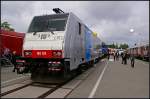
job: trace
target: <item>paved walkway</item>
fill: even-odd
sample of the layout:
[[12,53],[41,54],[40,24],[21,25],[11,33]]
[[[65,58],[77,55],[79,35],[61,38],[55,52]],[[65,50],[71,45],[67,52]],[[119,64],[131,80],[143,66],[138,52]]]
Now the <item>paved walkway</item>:
[[16,72],[12,72],[13,68],[14,67],[2,67],[1,70],[1,82],[3,82],[13,79],[20,77],[24,76],[22,75],[24,74],[17,74]]
[[118,61],[114,61],[111,56],[111,58],[108,62],[108,65],[103,76],[98,88],[94,96],[94,98],[111,98],[109,97],[114,98],[148,98],[149,96],[149,64],[146,63],[142,61],[136,60],[135,61],[135,66],[133,69],[130,64],[130,60],[128,60],[128,64],[126,65],[121,64],[121,59]]
[[[82,75],[74,79],[82,80],[81,84],[80,84],[69,94],[68,94],[67,98],[88,98],[91,94],[93,91],[92,97],[95,98],[149,98],[149,64],[145,62],[139,60],[135,60],[135,66],[133,69],[130,65],[130,60],[128,60],[128,64],[126,65],[121,64],[121,59],[118,61],[114,61],[112,56],[111,58],[110,56],[110,60],[103,61],[98,63],[94,67],[89,70],[93,71],[89,73],[88,72],[89,76]],[[5,82],[12,79],[13,78],[17,78],[23,75],[17,75],[16,73],[12,72],[12,68],[11,67],[9,68],[3,68],[1,72],[2,73],[1,75],[2,81],[1,83],[5,81]],[[92,90],[96,87],[95,91]],[[101,78],[100,80],[98,79]]]
[[67,98],[148,98],[149,96],[149,64],[145,62],[139,60],[135,60],[135,66],[133,69],[130,64],[130,60],[128,60],[128,64],[126,65],[121,64],[121,59],[118,61],[114,61],[112,56],[111,58],[110,56],[110,60],[105,59],[107,60],[106,61],[101,63],[102,62],[97,63],[95,68],[93,68],[94,71],[76,88],[69,94]]

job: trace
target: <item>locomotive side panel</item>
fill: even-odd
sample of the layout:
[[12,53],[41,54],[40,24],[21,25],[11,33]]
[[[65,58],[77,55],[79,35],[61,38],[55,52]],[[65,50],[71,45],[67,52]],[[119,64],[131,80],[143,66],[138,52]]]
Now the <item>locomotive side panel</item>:
[[85,27],[85,53],[86,51],[85,56],[86,62],[90,61],[92,58],[92,56],[93,52],[92,54],[93,48],[92,35],[92,31],[87,27]]
[[76,29],[75,42],[74,40],[76,47],[75,51],[76,50],[75,56],[76,54],[77,61],[76,61],[78,65],[79,65],[86,62],[85,57],[85,49],[86,51],[85,44],[86,44],[85,37],[86,36],[85,31],[86,30],[85,25],[77,16],[72,13],[70,13],[73,17],[76,22]]
[[[68,20],[68,24],[65,36],[65,42],[64,46],[65,46],[64,50],[64,54],[65,58],[69,58],[70,62],[70,70],[77,69],[78,67],[82,62],[81,62],[83,50],[83,35],[80,34],[84,34],[81,32],[83,31],[82,24],[80,21],[74,14],[70,13],[69,19]],[[79,33],[79,28],[80,30],[81,33]]]
[[75,46],[76,48],[75,41],[76,37],[75,39],[76,31],[76,22],[72,15],[70,14],[68,22],[68,27],[66,32],[65,43],[65,58],[67,55],[67,59],[68,57],[70,61],[70,70],[72,70],[76,68],[77,67],[77,63],[76,65],[75,60],[76,62],[75,57],[76,59],[75,54],[75,48],[76,50]]

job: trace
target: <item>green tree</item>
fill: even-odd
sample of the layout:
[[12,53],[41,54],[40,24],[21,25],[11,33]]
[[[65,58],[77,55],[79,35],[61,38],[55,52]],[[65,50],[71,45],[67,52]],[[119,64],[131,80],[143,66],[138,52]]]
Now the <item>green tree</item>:
[[115,48],[118,49],[119,48],[117,43],[116,42]]
[[122,49],[120,48],[125,49],[129,47],[128,44],[125,43],[123,44],[118,45],[117,42],[115,45],[114,43],[107,46],[110,48],[116,48],[117,49],[119,48]]
[[118,48],[122,49],[120,48],[125,49],[129,47],[128,44],[124,43],[125,44],[120,44],[120,47]]
[[4,21],[6,22],[2,22],[1,25],[1,29],[12,31],[15,31],[13,27],[12,29],[11,26],[8,22]]
[[114,43],[107,46],[110,48],[115,48],[115,44]]

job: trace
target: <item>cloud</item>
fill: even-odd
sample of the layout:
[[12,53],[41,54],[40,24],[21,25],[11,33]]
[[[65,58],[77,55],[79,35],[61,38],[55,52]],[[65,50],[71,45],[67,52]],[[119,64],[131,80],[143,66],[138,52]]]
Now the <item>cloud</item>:
[[[2,1],[1,8],[1,20],[4,21],[8,21],[14,27],[16,31],[21,32],[27,32],[28,27],[33,17],[37,15],[50,14],[54,13],[52,10],[52,8],[58,7],[62,9],[63,11],[68,12],[72,12],[76,15],[90,28],[95,32],[97,32],[99,37],[103,37],[107,43],[117,42],[120,43],[125,42],[130,44],[131,45],[142,40],[148,40],[149,34],[149,2],[147,1],[27,1]],[[131,34],[130,30],[132,27],[135,31]]]

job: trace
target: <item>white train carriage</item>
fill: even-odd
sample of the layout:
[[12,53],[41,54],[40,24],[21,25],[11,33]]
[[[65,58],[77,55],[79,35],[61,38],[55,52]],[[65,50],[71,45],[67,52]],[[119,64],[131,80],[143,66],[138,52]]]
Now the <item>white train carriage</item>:
[[[43,80],[47,75],[49,77],[48,78],[53,75],[56,75],[66,77],[67,74],[68,76],[70,72],[75,70],[80,71],[83,65],[84,64],[88,64],[93,65],[95,60],[99,58],[100,54],[97,49],[99,49],[99,47],[93,47],[96,46],[101,46],[101,42],[100,38],[96,44],[95,44],[94,40],[93,33],[81,20],[72,13],[58,13],[60,14],[56,14],[41,16],[35,16],[32,21],[29,27],[28,32],[25,36],[23,47],[23,58],[25,61],[25,66],[31,69],[32,80],[33,79],[34,80],[38,78],[43,78],[39,81],[45,81]],[[48,81],[48,79],[45,80]],[[97,51],[96,53],[94,52]]]

